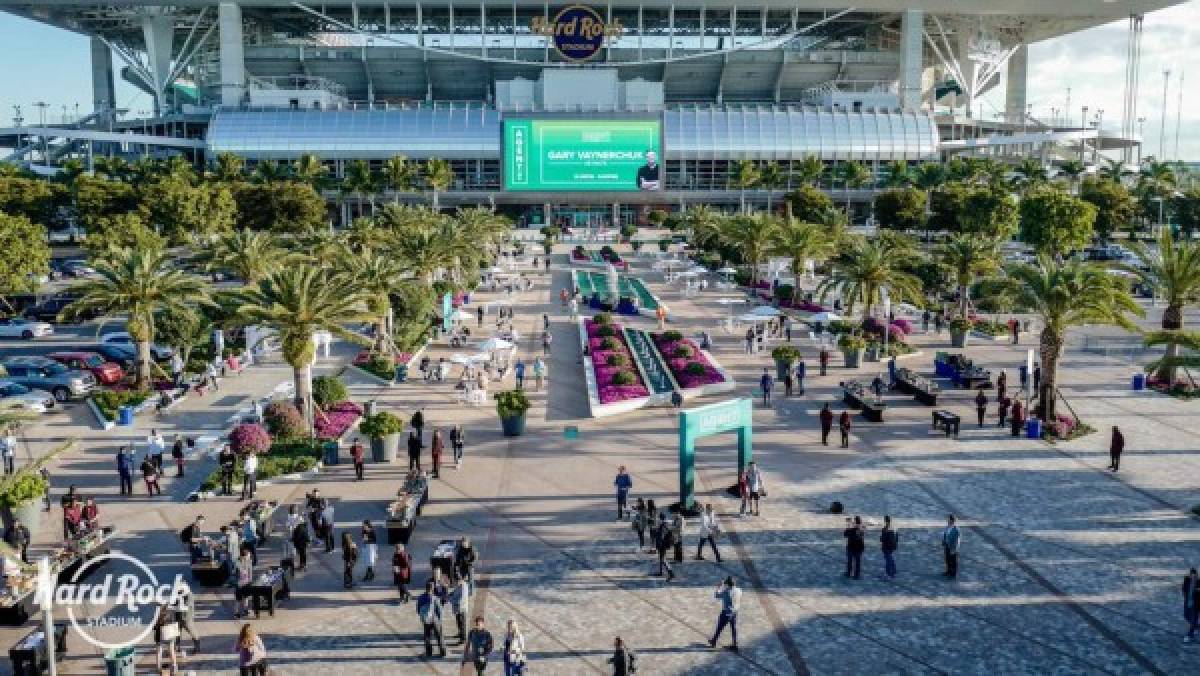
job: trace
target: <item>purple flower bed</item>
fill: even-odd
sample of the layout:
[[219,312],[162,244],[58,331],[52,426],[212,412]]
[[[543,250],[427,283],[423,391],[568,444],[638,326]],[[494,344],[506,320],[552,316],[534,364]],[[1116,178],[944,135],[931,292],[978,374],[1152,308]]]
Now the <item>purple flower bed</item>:
[[901,318],[899,319],[892,320],[891,325],[893,327],[899,328],[906,336],[913,332],[914,328],[912,324],[909,320]]
[[[685,389],[700,387],[706,385],[724,382],[725,378],[721,374],[709,361],[697,345],[691,340],[686,338],[676,341],[667,340],[662,333],[655,333],[651,336],[679,385]],[[693,356],[685,358],[676,358],[671,356],[679,346],[687,346],[691,351]],[[692,374],[687,371],[688,363],[698,363],[704,366],[704,374]]]
[[333,405],[322,415],[319,411],[314,418],[314,434],[321,439],[339,439],[359,419],[363,411],[361,407],[351,401],[345,401]]
[[[617,344],[613,349],[605,349],[602,345],[604,338],[597,333],[600,326],[590,319],[585,319],[585,326],[592,366],[596,379],[600,404],[606,404],[649,396],[649,392],[636,368],[633,364],[633,358],[625,341],[619,324],[608,324],[615,329],[615,335],[611,337]],[[628,372],[634,375],[636,383],[627,385],[613,384],[613,377],[620,372]],[[625,359],[625,366],[621,367],[607,366],[607,358],[612,355],[622,355]]]
[[235,452],[243,455],[250,454],[264,454],[270,450],[272,442],[271,436],[263,426],[255,423],[243,423],[236,426],[230,433],[230,446]]

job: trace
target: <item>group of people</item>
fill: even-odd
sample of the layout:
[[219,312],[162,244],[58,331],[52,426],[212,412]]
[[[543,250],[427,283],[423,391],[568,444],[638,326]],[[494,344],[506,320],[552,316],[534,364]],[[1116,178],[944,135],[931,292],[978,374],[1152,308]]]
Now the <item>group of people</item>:
[[[431,476],[439,479],[446,443],[451,447],[453,462],[456,468],[461,468],[465,449],[465,431],[461,423],[450,427],[448,433],[444,434],[441,428],[434,428],[430,437]],[[414,415],[406,445],[408,460],[408,468],[410,472],[422,472],[422,451],[425,447],[423,436],[423,412],[419,409]]]
[[[847,525],[842,534],[846,542],[846,560],[845,577],[853,579],[861,579],[861,567],[862,557],[866,549],[867,531],[867,524],[860,515],[846,519]],[[948,515],[947,524],[939,537],[945,564],[944,577],[956,579],[958,572],[959,551],[962,540],[962,535],[954,515]],[[894,526],[890,515],[885,515],[879,535],[880,550],[883,558],[883,577],[888,581],[894,580],[897,575],[896,553],[899,547],[899,535]]]

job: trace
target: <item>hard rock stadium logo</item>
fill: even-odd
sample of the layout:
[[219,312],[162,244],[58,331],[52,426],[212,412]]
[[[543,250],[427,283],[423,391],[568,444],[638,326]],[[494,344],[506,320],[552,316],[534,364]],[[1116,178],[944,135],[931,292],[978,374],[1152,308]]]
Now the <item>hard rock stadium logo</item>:
[[593,58],[603,47],[607,39],[619,37],[623,31],[623,27],[619,19],[609,23],[593,8],[581,5],[572,5],[561,10],[549,21],[542,17],[534,17],[531,22],[531,30],[534,34],[543,35],[550,39],[555,49],[564,59],[574,62],[582,62]]

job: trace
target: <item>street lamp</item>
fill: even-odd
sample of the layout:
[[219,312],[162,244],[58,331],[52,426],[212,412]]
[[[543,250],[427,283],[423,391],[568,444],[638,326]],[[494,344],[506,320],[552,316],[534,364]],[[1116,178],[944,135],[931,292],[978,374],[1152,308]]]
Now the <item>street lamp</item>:
[[883,323],[884,327],[883,354],[889,365],[888,370],[889,380],[888,378],[889,385],[892,381],[892,374],[891,361],[888,357],[888,349],[890,333],[890,326],[891,304],[889,293],[887,287],[880,287],[880,294],[883,302],[884,314],[884,318]]

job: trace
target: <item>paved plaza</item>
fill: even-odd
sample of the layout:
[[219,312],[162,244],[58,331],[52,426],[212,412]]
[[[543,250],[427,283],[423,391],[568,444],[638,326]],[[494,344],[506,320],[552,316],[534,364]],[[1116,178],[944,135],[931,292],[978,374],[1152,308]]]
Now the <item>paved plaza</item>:
[[[1129,388],[1134,363],[1068,349],[1061,376],[1064,396],[1096,433],[1058,446],[1011,436],[1005,428],[974,425],[972,394],[946,385],[939,406],[958,411],[964,422],[959,439],[929,430],[930,410],[897,393],[888,396],[887,422],[873,425],[856,415],[849,449],[820,445],[816,413],[825,401],[841,412],[839,382],[849,375],[836,355],[828,376],[818,377],[813,345],[800,342],[809,366],[804,397],[783,398],[781,385],[771,407],[754,400],[754,456],[765,472],[768,494],[759,517],[738,518],[738,502],[724,490],[737,478],[734,435],[708,437],[697,445],[697,499],[715,504],[726,533],[719,540],[724,562],[694,561],[695,531],[685,536],[685,560],[671,584],[654,575],[652,556],[640,552],[628,521],[616,521],[612,482],[618,464],[629,467],[636,495],[664,505],[677,499],[677,423],[673,410],[656,407],[602,420],[588,417],[577,329],[558,300],[557,291],[570,283],[562,246],[552,270],[514,300],[523,357],[539,353],[541,316],[548,313],[554,335],[547,388],[535,393],[525,436],[504,439],[492,405],[469,407],[458,401],[451,382],[383,387],[344,367],[356,347],[339,344],[317,373],[342,373],[357,401],[370,399],[405,417],[424,406],[427,429],[462,422],[468,437],[463,468],[442,470],[411,543],[417,585],[427,579],[431,548],[442,539],[469,536],[481,552],[473,613],[483,614],[499,643],[507,619],[520,621],[534,674],[610,673],[611,639],[619,634],[638,652],[640,674],[1128,673],[1195,674],[1200,648],[1184,644],[1179,582],[1189,566],[1200,565],[1200,526],[1188,510],[1200,501],[1200,421],[1195,404]],[[212,526],[232,519],[240,503],[224,497],[189,504],[184,498],[212,467],[195,460],[184,479],[167,478],[162,497],[118,498],[114,452],[119,443],[141,442],[155,423],[166,435],[215,433],[240,408],[292,377],[286,364],[268,361],[222,383],[220,391],[185,401],[159,423],[139,418],[136,427],[99,431],[81,405],[25,429],[21,452],[41,454],[64,438],[78,437],[80,446],[53,465],[55,497],[71,485],[100,498],[102,521],[120,528],[116,548],[147,561],[161,578],[188,569],[177,533],[200,512]],[[341,588],[341,553],[314,553],[277,615],[252,621],[264,638],[273,674],[459,673],[462,648],[451,640],[448,658],[426,660],[414,604],[399,604],[388,568],[391,547],[380,544],[380,576],[349,591]],[[314,487],[337,499],[338,528],[353,531],[367,517],[379,527],[406,469],[399,463],[368,466],[366,482],[355,482],[350,464],[327,467],[316,476],[261,485],[260,495],[289,504]],[[730,312],[714,289],[685,298],[641,257],[632,266],[671,309],[671,327],[690,334],[705,328],[715,335],[714,354],[738,380],[740,396],[754,397],[768,354],[744,355],[740,338],[714,328]],[[229,673],[236,668],[232,590],[196,588],[200,653],[187,655],[183,668],[199,674]],[[739,619],[740,653],[707,648],[719,607],[711,592],[729,574],[746,590]],[[862,580],[843,578],[845,517],[862,514],[869,528]],[[943,579],[939,535],[950,512],[965,526],[958,580]],[[1028,346],[988,343],[967,350],[981,365],[1007,369],[1012,384]],[[877,537],[885,513],[899,527],[898,578],[885,581]],[[98,649],[73,639],[59,673],[104,673]],[[900,362],[930,376],[935,351],[948,348],[949,336],[917,334],[919,353]],[[1128,446],[1119,475],[1106,471],[1109,425],[1123,429]],[[39,547],[54,543],[61,514],[56,506],[34,538]],[[138,673],[153,673],[153,648],[142,645]],[[281,557],[278,538],[260,553],[268,563]],[[0,633],[10,645],[29,629],[5,628]],[[880,364],[867,364],[853,377],[873,376]],[[834,500],[844,503],[846,515],[828,513]],[[450,355],[447,345],[434,345],[431,357]]]

